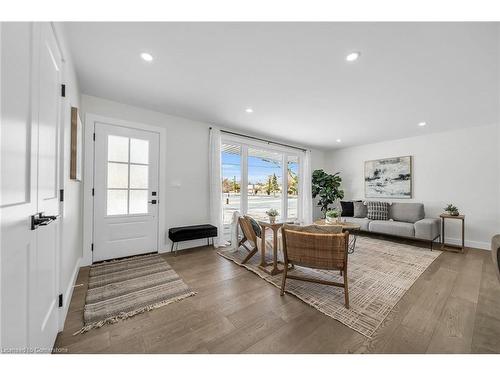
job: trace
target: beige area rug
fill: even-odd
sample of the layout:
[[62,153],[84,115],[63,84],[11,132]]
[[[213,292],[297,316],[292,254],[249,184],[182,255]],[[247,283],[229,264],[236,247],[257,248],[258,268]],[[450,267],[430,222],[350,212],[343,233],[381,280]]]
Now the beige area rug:
[[[438,251],[366,237],[358,237],[354,254],[349,254],[348,263],[348,272],[350,309],[346,309],[344,305],[344,294],[342,288],[290,279],[286,283],[286,292],[292,294],[321,312],[337,320],[367,337],[371,337],[397,303],[418,278],[442,252]],[[220,255],[248,269],[280,289],[282,274],[272,276],[259,269],[260,255],[255,255],[247,264],[240,264],[248,252],[241,248],[236,251],[232,250],[218,251]],[[338,271],[315,270],[301,267],[297,267],[288,273],[340,282],[344,281]],[[278,291],[275,298],[280,298]]]
[[151,254],[142,256],[102,263],[91,267],[89,277],[89,283],[84,310],[84,327],[74,334],[83,333],[94,328],[98,328],[106,324],[115,323],[133,316],[186,298],[196,294],[183,281],[179,276],[162,257],[157,254]]

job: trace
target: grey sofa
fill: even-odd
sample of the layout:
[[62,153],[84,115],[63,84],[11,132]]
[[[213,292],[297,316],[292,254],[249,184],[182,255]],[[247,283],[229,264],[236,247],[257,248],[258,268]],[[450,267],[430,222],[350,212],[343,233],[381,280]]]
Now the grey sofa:
[[345,221],[351,222],[360,225],[361,231],[371,232],[407,238],[430,241],[430,245],[432,250],[433,242],[441,236],[440,229],[440,222],[438,218],[425,218],[425,212],[423,203],[396,203],[391,204],[389,208],[389,220],[371,220],[365,217],[344,217]]

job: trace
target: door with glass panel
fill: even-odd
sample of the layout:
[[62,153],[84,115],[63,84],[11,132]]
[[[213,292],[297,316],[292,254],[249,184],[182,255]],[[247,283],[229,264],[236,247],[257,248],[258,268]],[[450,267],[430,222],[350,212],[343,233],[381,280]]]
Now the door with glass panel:
[[158,251],[158,177],[159,137],[158,133],[97,122],[95,126],[94,183],[94,231],[93,262]]

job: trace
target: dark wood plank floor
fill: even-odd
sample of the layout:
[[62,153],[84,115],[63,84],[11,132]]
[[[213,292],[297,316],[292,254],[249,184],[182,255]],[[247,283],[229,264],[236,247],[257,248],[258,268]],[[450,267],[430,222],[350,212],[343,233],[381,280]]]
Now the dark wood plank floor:
[[176,257],[165,255],[166,259],[190,287],[199,293],[195,296],[134,317],[126,321],[96,329],[82,335],[73,336],[74,332],[81,328],[84,302],[88,277],[88,267],[80,269],[64,330],[57,336],[56,347],[70,353],[500,353],[500,283],[496,277],[489,251],[469,249],[463,254],[445,252],[427,269],[399,302],[372,338],[368,339],[337,321],[324,315],[291,295],[279,297],[279,290],[249,271],[217,255],[213,248],[204,247],[183,251]]

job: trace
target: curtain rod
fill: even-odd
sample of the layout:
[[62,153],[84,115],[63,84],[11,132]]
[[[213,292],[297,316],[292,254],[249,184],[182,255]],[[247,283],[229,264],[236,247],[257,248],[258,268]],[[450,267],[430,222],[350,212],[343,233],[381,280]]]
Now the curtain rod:
[[[251,139],[260,141],[265,142],[269,144],[273,144],[286,147],[296,149],[305,152],[308,150],[303,148],[282,143],[271,141],[264,139],[256,137],[238,133],[225,130],[219,130],[223,133],[229,134],[237,136]],[[208,128],[212,130],[212,127]]]

